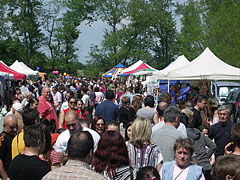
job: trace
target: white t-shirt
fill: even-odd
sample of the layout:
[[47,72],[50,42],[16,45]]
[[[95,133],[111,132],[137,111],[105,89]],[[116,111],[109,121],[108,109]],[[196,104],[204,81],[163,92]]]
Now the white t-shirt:
[[87,107],[88,107],[89,96],[86,94],[84,94],[81,100],[83,101],[85,109]]
[[[66,130],[60,134],[57,139],[55,147],[55,151],[58,152],[65,152],[67,148],[68,141],[70,138],[70,134],[69,130]],[[84,127],[83,126],[83,131],[87,131],[92,135],[94,142],[94,151],[96,151],[98,143],[100,139],[100,135],[95,131],[91,129]]]
[[65,101],[62,105],[60,111],[62,111],[68,108],[68,101]]

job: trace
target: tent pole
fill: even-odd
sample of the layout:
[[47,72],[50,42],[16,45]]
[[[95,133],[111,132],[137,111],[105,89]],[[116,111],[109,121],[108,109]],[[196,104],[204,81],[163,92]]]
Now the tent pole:
[[169,92],[169,79],[168,81],[168,94]]

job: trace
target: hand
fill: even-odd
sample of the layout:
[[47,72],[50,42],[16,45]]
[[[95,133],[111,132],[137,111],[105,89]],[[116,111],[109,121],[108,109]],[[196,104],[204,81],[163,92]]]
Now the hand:
[[233,144],[231,142],[227,144],[224,149],[225,149],[225,154],[232,154],[234,152],[232,151],[227,150],[229,149],[229,147]]

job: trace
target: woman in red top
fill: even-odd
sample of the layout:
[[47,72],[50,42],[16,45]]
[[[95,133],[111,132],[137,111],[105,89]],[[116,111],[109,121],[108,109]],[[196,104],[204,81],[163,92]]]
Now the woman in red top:
[[77,109],[77,101],[75,97],[74,96],[70,96],[68,99],[68,108],[62,111],[61,112],[59,116],[59,128],[62,128],[67,129],[64,118],[65,113],[70,110],[75,110],[77,113],[79,117],[81,111]]

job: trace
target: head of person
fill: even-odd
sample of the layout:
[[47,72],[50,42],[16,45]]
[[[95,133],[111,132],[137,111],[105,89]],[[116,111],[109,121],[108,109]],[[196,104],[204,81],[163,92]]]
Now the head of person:
[[107,124],[106,131],[118,131],[119,133],[120,129],[119,124],[117,121],[113,120],[111,122],[110,120]]
[[76,111],[74,110],[70,110],[66,112],[64,117],[67,128],[70,132],[72,135],[75,131],[80,130],[81,130],[81,126],[78,119],[78,115]]
[[17,95],[21,94],[21,92],[18,86],[17,88],[16,86],[15,91]]
[[137,173],[136,180],[160,180],[160,176],[158,170],[154,167],[150,166],[146,166],[144,167],[139,169],[139,171]]
[[100,141],[99,141],[97,149],[95,153],[94,154],[94,158],[92,164],[96,172],[101,173],[103,173],[105,170],[110,178],[115,177],[116,173],[116,168],[120,167],[121,166],[127,166],[130,164],[130,160],[129,160],[127,148],[123,137],[121,136],[119,132],[115,131],[106,131],[101,137]]
[[39,100],[37,98],[33,97],[31,98],[30,98],[26,107],[28,109],[37,109],[39,105]]
[[131,138],[130,142],[135,146],[138,148],[142,148],[144,144],[148,144],[147,145],[151,143],[150,140],[150,139],[152,132],[151,124],[149,120],[145,118],[141,117],[137,117],[134,121],[132,125],[131,132],[132,135]]
[[55,95],[57,93],[58,89],[58,87],[56,86],[52,88],[52,91]]
[[196,106],[198,110],[203,110],[206,106],[207,108],[207,100],[208,100],[207,96],[203,95],[197,95],[195,98],[195,105],[196,103],[195,108]]
[[125,132],[125,141],[127,141],[131,140],[132,134],[132,126],[133,122],[132,121],[130,122],[126,125]]
[[230,119],[230,111],[231,113],[229,106],[227,105],[223,105],[219,107],[218,110],[218,114],[220,122],[223,124],[227,123]]
[[152,109],[154,106],[154,102],[155,104],[154,99],[155,98],[151,95],[147,95],[144,100],[144,105],[147,106],[151,107]]
[[82,100],[80,99],[78,99],[77,102],[77,109],[80,110],[84,109],[84,104]]
[[113,100],[115,96],[114,92],[111,90],[107,90],[106,93],[106,99],[109,100]]
[[88,89],[84,87],[82,87],[80,91],[81,92],[81,96],[82,95],[86,94]]
[[159,117],[163,117],[163,113],[166,109],[168,106],[169,105],[165,102],[160,102],[158,105],[156,111],[157,109],[157,113]]
[[46,86],[45,85],[42,89],[42,95],[41,93],[42,97],[44,97],[46,99],[50,99],[50,88]]
[[16,112],[21,113],[22,113],[23,109],[23,105],[21,103],[17,102],[13,104],[12,107],[12,111],[15,115]]
[[98,131],[98,134],[102,135],[105,131],[106,122],[105,122],[104,118],[96,116],[96,117],[93,118],[92,123],[92,129],[96,131],[97,133]]
[[29,90],[29,92],[26,92],[25,95],[26,99],[28,99],[28,100],[32,98],[32,94]]
[[90,120],[86,119],[79,118],[79,122],[83,129],[84,127],[89,128],[89,121]]
[[171,95],[170,94],[166,92],[167,93],[164,93],[161,97],[161,101],[164,102],[166,102],[169,106],[171,103]]
[[184,138],[186,139],[179,138],[181,139],[177,139],[174,145],[174,151],[176,163],[176,165],[182,169],[188,166],[190,163],[191,158],[194,152],[194,147],[190,139],[188,138]]
[[15,136],[17,134],[18,128],[18,121],[15,115],[11,114],[10,115],[6,115],[4,118],[4,124],[3,122],[4,131],[11,135],[11,136]]
[[182,123],[187,127],[192,127],[193,112],[189,109],[182,109],[181,111],[180,122]]
[[128,87],[127,89],[126,87],[125,93],[127,94],[131,94],[132,92],[132,88]]
[[74,96],[70,96],[68,99],[68,105],[69,109],[74,110],[75,109],[77,105],[77,101],[75,97]]
[[214,180],[232,180],[236,179],[236,176],[239,175],[240,171],[240,156],[236,155],[226,155],[218,157],[216,161],[212,171],[213,179]]
[[37,148],[39,149],[39,154],[40,154],[44,151],[46,142],[45,137],[44,131],[42,125],[38,124],[37,125],[33,124],[35,125],[28,126],[24,128],[24,137],[23,135],[24,142],[26,147]]
[[130,98],[128,96],[124,96],[122,99],[122,102],[123,106],[128,108],[130,104]]
[[141,103],[142,99],[141,95],[134,95],[132,102],[132,108],[136,110],[136,111],[140,109],[141,107]]
[[232,127],[231,134],[235,147],[236,145],[239,149],[240,147],[240,123],[237,123]]
[[67,101],[70,96],[74,96],[73,92],[71,90],[67,90],[66,92],[66,96],[65,97]]
[[93,156],[94,142],[91,134],[87,131],[79,131],[74,133],[73,133],[68,142],[67,149],[69,159],[77,160],[82,161],[88,164],[91,164]]
[[28,109],[30,110],[25,110],[22,115],[23,123],[25,127],[35,124],[38,124],[40,122],[39,113],[37,109]]
[[175,128],[179,128],[178,127],[180,123],[179,117],[180,115],[180,110],[177,108],[173,106],[168,106],[170,107],[167,107],[163,114],[164,118],[164,122],[167,123],[171,123]]
[[204,135],[208,137],[209,135],[209,128],[205,125],[201,125],[203,126],[200,126],[201,131]]

